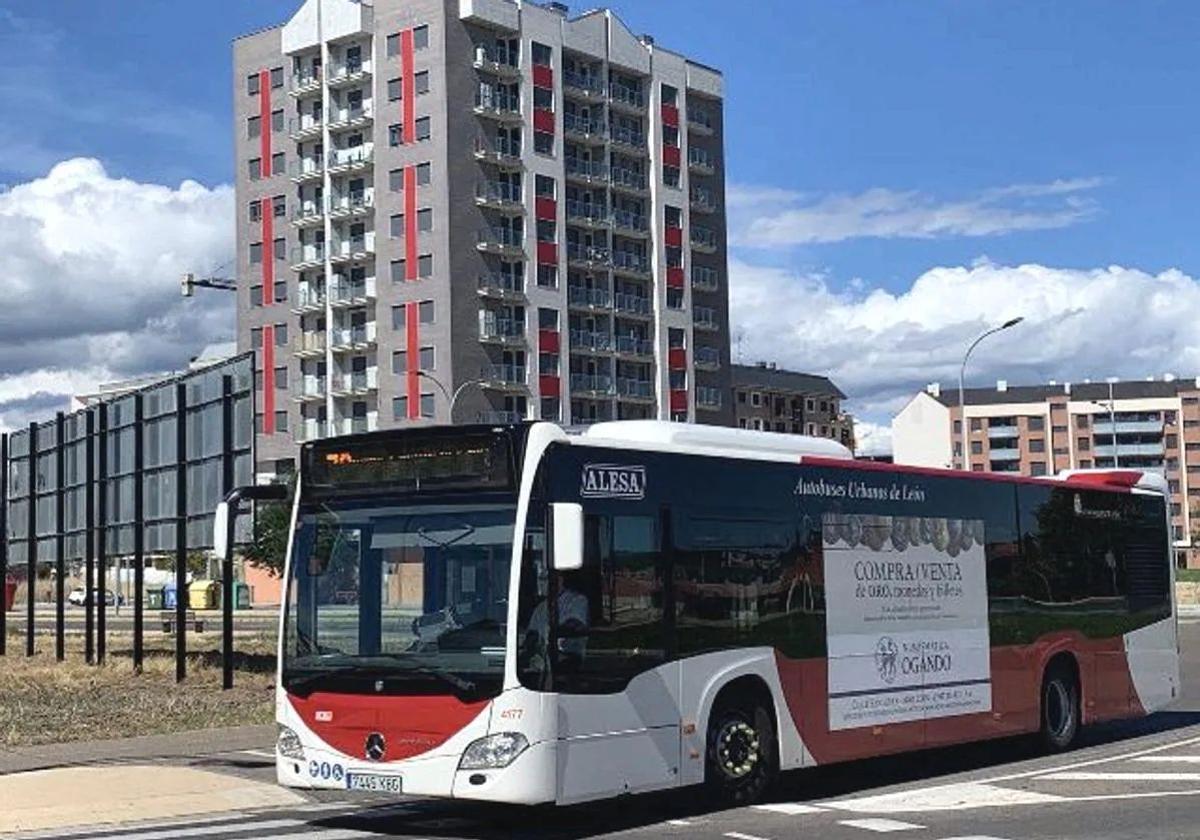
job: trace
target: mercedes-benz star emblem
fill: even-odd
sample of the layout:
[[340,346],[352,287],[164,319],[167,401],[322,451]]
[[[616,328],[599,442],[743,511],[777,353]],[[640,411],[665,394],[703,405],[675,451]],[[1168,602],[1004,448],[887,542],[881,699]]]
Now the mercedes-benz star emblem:
[[379,761],[383,759],[386,752],[386,742],[383,735],[377,732],[372,732],[366,738],[364,751],[367,758],[373,761]]

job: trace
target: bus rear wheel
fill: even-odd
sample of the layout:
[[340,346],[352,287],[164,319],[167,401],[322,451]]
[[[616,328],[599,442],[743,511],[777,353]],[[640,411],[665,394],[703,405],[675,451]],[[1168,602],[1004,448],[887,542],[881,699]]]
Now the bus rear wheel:
[[777,743],[771,712],[759,702],[749,698],[734,698],[713,710],[707,732],[706,787],[725,803],[739,805],[757,802],[767,793],[778,775]]
[[1078,736],[1080,725],[1080,693],[1079,682],[1073,670],[1065,665],[1059,664],[1049,668],[1042,683],[1040,738],[1043,747],[1050,752],[1061,752],[1070,748]]

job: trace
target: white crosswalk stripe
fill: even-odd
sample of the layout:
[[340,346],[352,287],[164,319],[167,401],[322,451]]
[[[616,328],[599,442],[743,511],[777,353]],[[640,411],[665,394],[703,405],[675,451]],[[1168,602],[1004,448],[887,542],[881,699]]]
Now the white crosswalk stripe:
[[1149,781],[1194,782],[1200,781],[1200,773],[1162,772],[1122,772],[1118,771],[1106,772],[1068,771],[1047,774],[1035,777],[1040,780],[1067,781],[1095,781],[1099,782],[1120,781],[1130,782]]
[[304,821],[293,819],[276,819],[264,821],[226,822],[214,825],[203,825],[194,827],[184,824],[177,824],[171,827],[140,831],[111,833],[102,835],[102,840],[109,838],[113,840],[167,840],[184,837],[201,837],[224,834],[247,834],[253,832],[252,836],[265,836],[260,833],[272,829],[293,828],[305,825]]
[[1138,757],[1131,761],[1150,763],[1150,762],[1167,763],[1192,764],[1200,764],[1200,756],[1194,755],[1154,755]]
[[839,821],[839,825],[875,832],[884,833],[922,829],[926,826],[896,820],[881,818],[866,818],[860,819]]
[[824,812],[826,809],[821,808],[814,806],[796,803],[772,803],[753,806],[755,810],[791,816]]

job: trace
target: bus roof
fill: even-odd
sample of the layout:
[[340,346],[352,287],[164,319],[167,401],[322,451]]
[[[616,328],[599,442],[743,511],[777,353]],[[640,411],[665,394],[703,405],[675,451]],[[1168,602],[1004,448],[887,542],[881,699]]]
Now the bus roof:
[[729,457],[749,455],[761,457],[795,457],[814,456],[842,460],[852,460],[853,456],[848,448],[833,440],[790,434],[654,420],[625,420],[598,423],[570,432],[590,444],[612,443],[625,445],[634,444],[649,448],[677,449]]

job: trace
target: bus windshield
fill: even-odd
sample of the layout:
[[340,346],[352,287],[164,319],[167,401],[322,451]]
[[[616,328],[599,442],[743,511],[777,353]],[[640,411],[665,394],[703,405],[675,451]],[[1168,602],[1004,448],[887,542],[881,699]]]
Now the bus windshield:
[[462,698],[478,699],[498,694],[503,676],[508,588],[516,503],[510,497],[481,503],[478,493],[471,503],[415,501],[391,498],[339,500],[302,505],[294,538],[286,612],[282,678],[285,689],[301,696],[317,691],[382,694],[452,693]]

